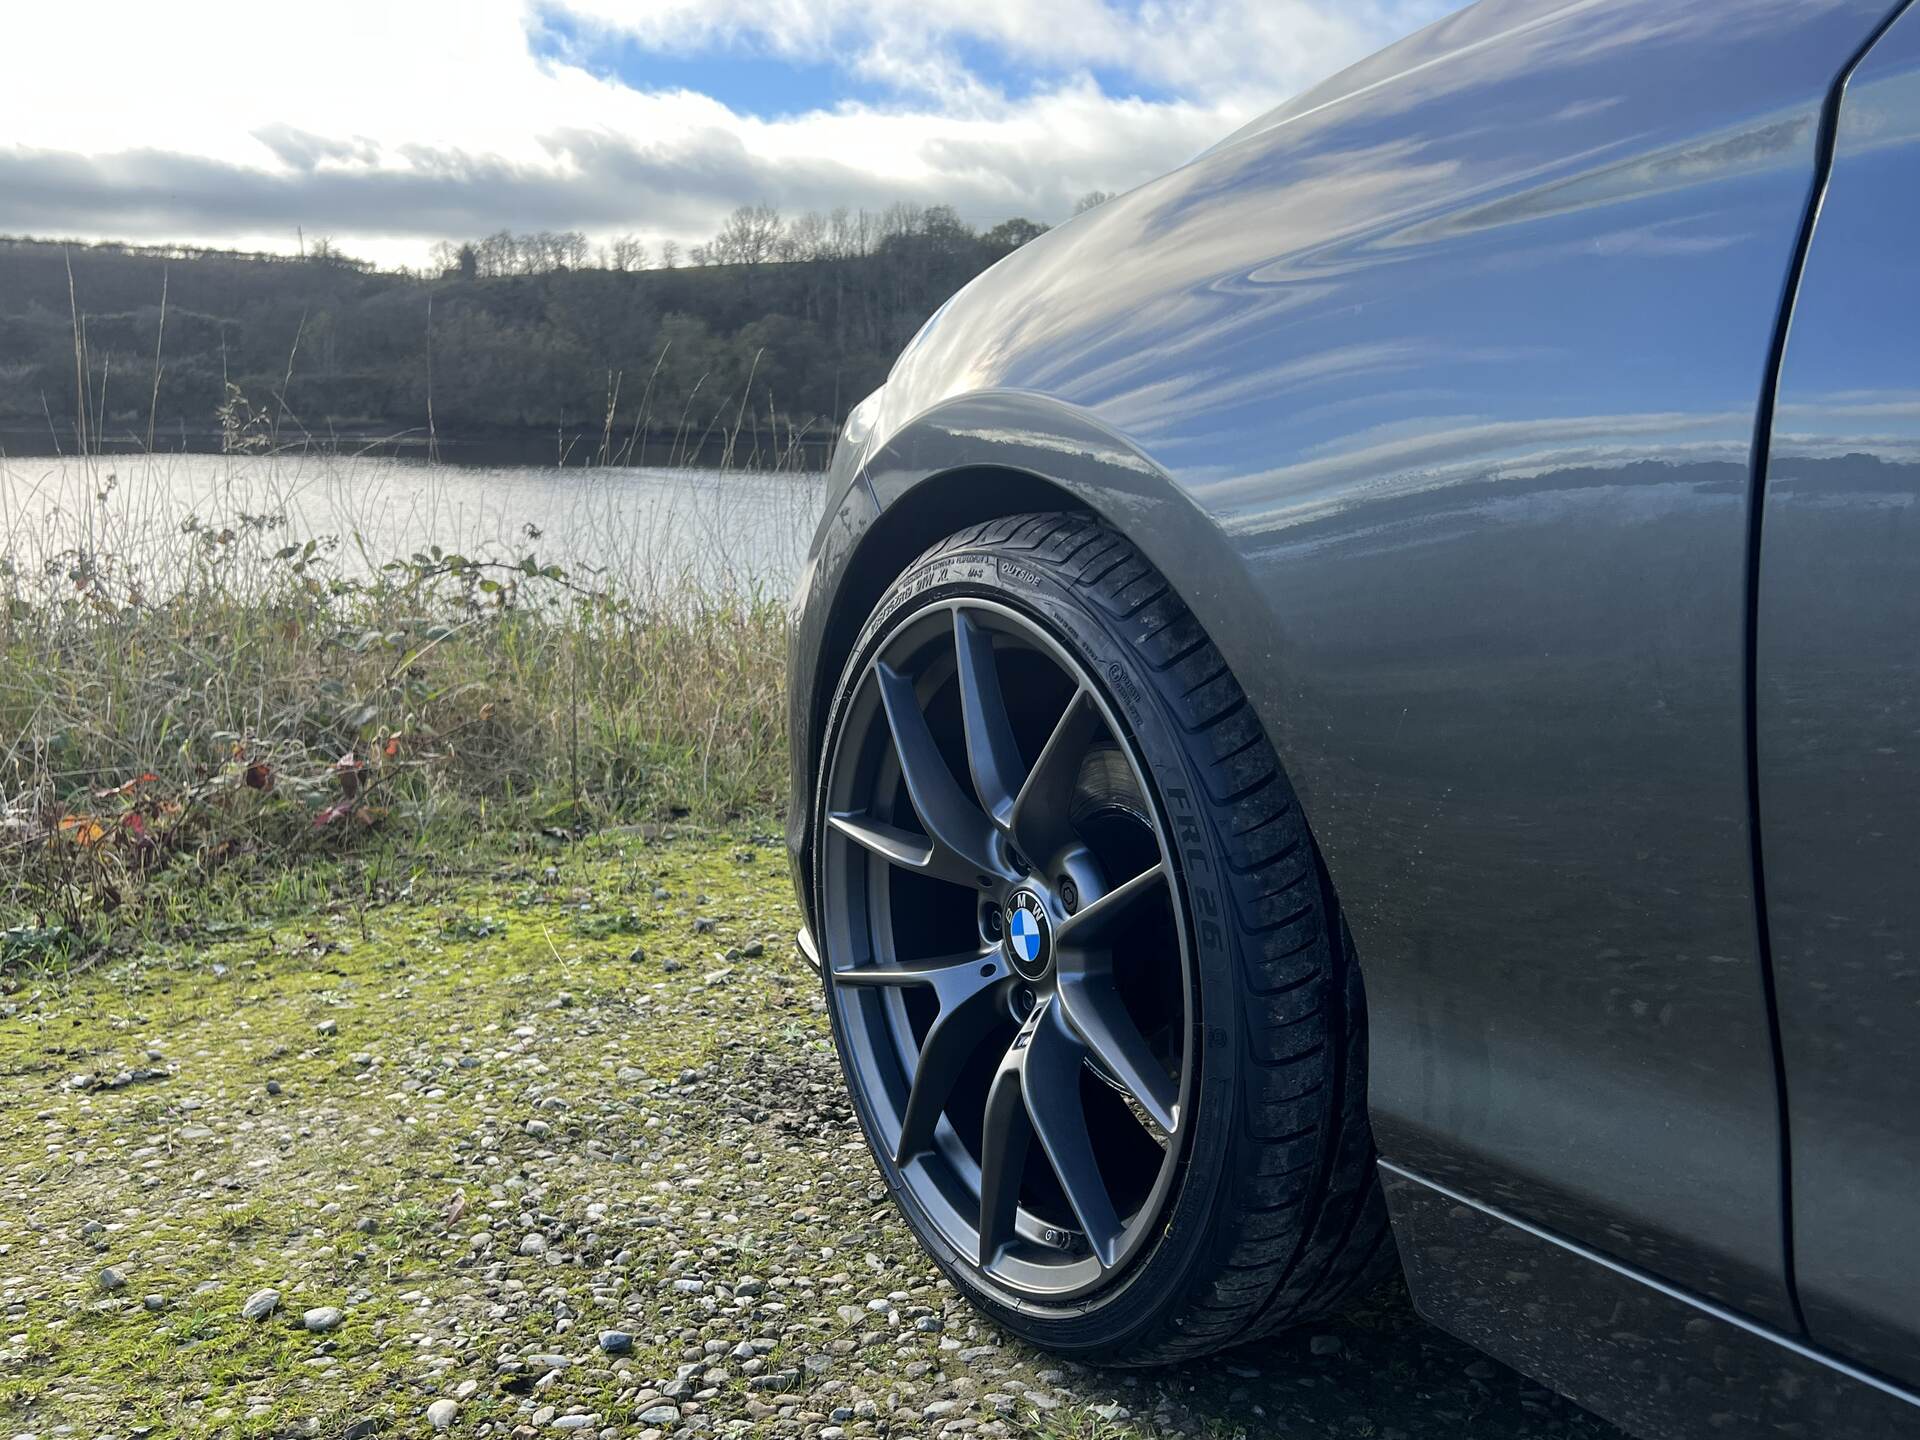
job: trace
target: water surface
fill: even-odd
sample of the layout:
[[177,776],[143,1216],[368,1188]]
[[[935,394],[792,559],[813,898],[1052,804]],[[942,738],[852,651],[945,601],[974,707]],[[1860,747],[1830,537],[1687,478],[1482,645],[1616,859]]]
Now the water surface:
[[820,475],[657,468],[429,465],[411,460],[304,453],[267,456],[172,454],[0,459],[0,553],[23,574],[65,569],[77,553],[107,554],[140,571],[148,587],[163,587],[193,546],[182,543],[183,530],[228,531],[238,544],[272,549],[317,539],[334,564],[357,574],[435,545],[479,558],[516,560],[525,555],[638,588],[681,579],[785,594],[796,578],[823,498]]

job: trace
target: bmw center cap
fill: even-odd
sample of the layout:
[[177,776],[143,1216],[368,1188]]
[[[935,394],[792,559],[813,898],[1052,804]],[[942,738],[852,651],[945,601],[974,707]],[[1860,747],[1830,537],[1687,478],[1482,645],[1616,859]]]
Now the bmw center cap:
[[1051,960],[1050,926],[1043,903],[1032,890],[1016,890],[1008,902],[1005,946],[1010,961],[1018,972],[1028,979],[1039,979],[1049,969]]

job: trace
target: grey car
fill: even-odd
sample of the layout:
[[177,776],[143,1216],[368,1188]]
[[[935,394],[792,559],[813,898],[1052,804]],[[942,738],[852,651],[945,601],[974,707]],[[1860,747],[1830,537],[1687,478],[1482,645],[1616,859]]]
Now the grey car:
[[899,1211],[941,1269],[998,1326],[1096,1363],[1163,1364],[1246,1343],[1327,1312],[1399,1268],[1424,1316],[1644,1436],[1920,1435],[1920,249],[1920,17],[1887,0],[1482,0],[1016,252],[941,308],[846,425],[794,614],[791,859],[855,1111]]

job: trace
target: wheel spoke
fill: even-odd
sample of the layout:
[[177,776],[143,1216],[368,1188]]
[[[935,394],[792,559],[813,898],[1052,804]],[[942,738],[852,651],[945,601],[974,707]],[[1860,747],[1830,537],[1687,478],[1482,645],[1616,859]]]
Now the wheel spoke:
[[994,949],[886,965],[872,965],[830,971],[834,982],[839,985],[878,987],[922,985],[934,988],[943,1006],[956,1004],[989,985],[1002,974],[999,951]]
[[963,1071],[1004,1014],[991,989],[983,985],[952,1005],[945,1004],[929,1028],[916,1061],[895,1153],[897,1165],[932,1146],[936,1127]]
[[1070,975],[1062,973],[1058,991],[1066,1022],[1079,1037],[1095,1059],[1136,1103],[1162,1135],[1171,1136],[1177,1129],[1177,1087],[1156,1057],[1107,976],[1096,974]]
[[[884,663],[875,663],[874,670],[907,791],[935,852],[926,870],[952,880],[961,866],[971,873],[962,883],[975,884],[978,877],[1001,875],[1005,869],[995,856],[992,826],[984,812],[968,797],[955,779],[931,733],[910,678]],[[951,860],[942,864],[941,851]]]
[[1084,687],[1071,698],[1021,788],[1011,808],[1009,824],[1016,839],[1033,861],[1045,866],[1060,849],[1075,839],[1070,822],[1072,801],[1085,753],[1102,725],[1097,705]]
[[1058,925],[1054,938],[1065,960],[1069,952],[1082,951],[1108,944],[1138,907],[1165,892],[1167,877],[1164,863],[1156,863],[1145,871],[1088,903]]
[[1029,1118],[1070,1205],[1103,1269],[1113,1267],[1123,1230],[1091,1143],[1080,1088],[1080,1073],[1087,1050],[1065,1024],[1055,1003],[1046,1003],[1033,1027],[1022,1065],[1023,1091]]
[[[990,1264],[1013,1235],[1026,1158],[1033,1132],[1022,1094],[1021,1039],[1017,1039],[1003,1059],[988,1092],[983,1119],[978,1261],[984,1267]],[[1030,1028],[1022,1031],[1023,1038],[1029,1034]]]
[[1000,684],[992,633],[978,624],[964,608],[954,610],[954,633],[958,680],[971,778],[980,803],[997,824],[1008,825],[1025,773]]

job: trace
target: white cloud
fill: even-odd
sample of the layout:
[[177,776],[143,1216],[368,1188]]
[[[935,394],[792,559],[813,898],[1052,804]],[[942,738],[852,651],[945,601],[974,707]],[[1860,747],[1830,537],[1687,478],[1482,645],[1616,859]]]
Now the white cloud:
[[[916,0],[559,0],[542,12],[514,0],[337,0],[322,8],[207,3],[161,6],[117,0],[87,6],[80,52],[70,8],[7,6],[0,25],[10,76],[0,95],[0,231],[291,247],[296,225],[382,262],[419,263],[432,241],[506,226],[701,239],[735,204],[765,200],[787,208],[949,202],[980,224],[1017,214],[1057,220],[1086,188],[1123,189],[1187,158],[1269,105],[1449,7],[1442,1],[1194,0]],[[736,113],[710,97],[679,91],[652,94],[597,74],[580,54],[541,55],[531,42],[545,15],[565,14],[571,33],[682,51],[733,45],[810,62],[829,61],[893,92],[883,99],[769,120]],[[1012,96],[964,59],[983,50],[1054,78]],[[1094,69],[1134,78],[1153,100],[1113,98],[1092,79]]]

